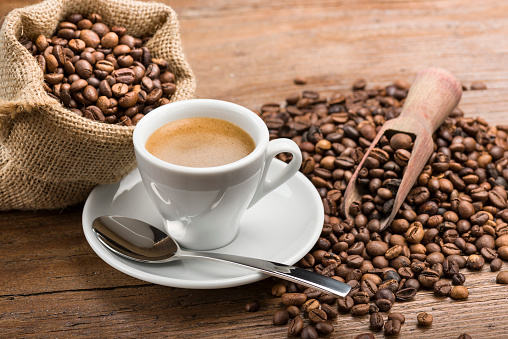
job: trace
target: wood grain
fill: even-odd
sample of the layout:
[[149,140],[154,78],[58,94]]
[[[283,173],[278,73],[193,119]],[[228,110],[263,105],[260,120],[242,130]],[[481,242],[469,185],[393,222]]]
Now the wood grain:
[[[353,80],[366,78],[369,85],[386,85],[398,79],[411,81],[420,69],[431,66],[449,69],[468,89],[473,81],[483,81],[489,89],[482,91],[465,91],[459,105],[468,116],[482,116],[491,124],[507,124],[508,73],[507,69],[508,3],[504,0],[440,0],[387,1],[381,0],[243,0],[175,0],[166,2],[179,14],[184,50],[198,80],[198,97],[228,100],[256,110],[265,102],[283,102],[288,95],[310,88],[327,96],[336,91],[349,91]],[[0,212],[0,338],[29,337],[144,337],[190,338],[201,337],[228,338],[285,338],[288,326],[277,327],[271,324],[272,313],[282,306],[279,299],[270,296],[271,279],[240,287],[217,290],[190,290],[157,286],[130,277],[113,269],[96,256],[86,242],[81,229],[81,206],[62,211],[16,212]],[[465,301],[437,298],[428,292],[420,292],[413,302],[395,304],[394,311],[401,311],[407,316],[400,338],[455,338],[466,331],[475,338],[502,338],[508,336],[508,322],[504,313],[508,306],[508,286],[495,284],[495,274],[486,269],[481,273],[466,272],[470,297]],[[368,318],[342,315],[334,321],[335,331],[331,338],[353,338],[356,334],[368,331]],[[434,315],[434,324],[427,330],[416,326],[416,314],[423,310]],[[16,8],[37,2],[33,0],[0,2],[0,17]],[[244,312],[244,304],[251,299],[261,300],[261,311],[254,313]],[[299,86],[292,81],[297,77],[306,77],[307,85]],[[384,337],[382,333],[375,333],[377,338]]]

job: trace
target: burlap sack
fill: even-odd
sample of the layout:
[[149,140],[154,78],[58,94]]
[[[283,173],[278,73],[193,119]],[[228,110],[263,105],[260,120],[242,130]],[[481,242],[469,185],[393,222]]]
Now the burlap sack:
[[152,56],[165,58],[170,64],[169,70],[175,74],[177,89],[170,101],[189,99],[194,96],[195,78],[183,54],[179,32],[179,24],[175,12],[169,7],[159,3],[124,0],[48,0],[39,4],[14,10],[6,16],[0,32],[0,210],[58,209],[84,201],[92,188],[98,184],[112,183],[119,180],[136,166],[132,142],[133,127],[113,125],[91,121],[76,115],[48,96],[43,88],[43,74],[32,55],[17,41],[23,36],[34,40],[40,33],[49,37],[54,34],[58,23],[72,13],[99,13],[107,26],[118,25],[126,27],[127,33],[137,37],[153,35],[146,45],[152,52]]

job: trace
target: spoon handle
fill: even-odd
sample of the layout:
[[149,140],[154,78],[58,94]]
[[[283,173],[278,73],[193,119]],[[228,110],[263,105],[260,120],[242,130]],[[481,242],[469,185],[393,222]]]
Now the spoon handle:
[[255,270],[267,274],[310,287],[314,288],[329,294],[336,296],[345,297],[351,289],[349,285],[331,278],[319,274],[314,272],[290,265],[283,264],[261,259],[251,258],[227,254],[206,252],[199,252],[179,250],[175,255],[180,258],[197,258],[215,260],[230,263],[242,267]]

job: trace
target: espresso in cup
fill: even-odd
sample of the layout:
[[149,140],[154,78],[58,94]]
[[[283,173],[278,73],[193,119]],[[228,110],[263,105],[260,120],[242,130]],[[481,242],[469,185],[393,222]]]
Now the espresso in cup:
[[193,117],[173,121],[161,127],[150,135],[145,145],[146,150],[156,157],[171,164],[189,167],[212,167],[224,165],[240,160],[252,152],[256,146],[252,137],[240,127],[228,121],[216,118],[204,117]]

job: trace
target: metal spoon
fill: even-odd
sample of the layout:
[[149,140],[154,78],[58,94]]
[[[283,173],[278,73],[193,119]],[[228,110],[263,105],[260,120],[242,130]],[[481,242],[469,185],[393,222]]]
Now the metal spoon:
[[328,277],[290,265],[283,264],[270,261],[227,254],[183,250],[178,245],[168,234],[142,221],[122,216],[101,216],[94,220],[92,227],[93,232],[101,244],[113,252],[125,258],[135,261],[147,263],[163,263],[186,258],[207,259],[231,263],[235,265],[254,270],[313,288],[336,296],[345,297],[351,289],[349,285]]

